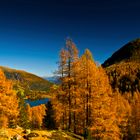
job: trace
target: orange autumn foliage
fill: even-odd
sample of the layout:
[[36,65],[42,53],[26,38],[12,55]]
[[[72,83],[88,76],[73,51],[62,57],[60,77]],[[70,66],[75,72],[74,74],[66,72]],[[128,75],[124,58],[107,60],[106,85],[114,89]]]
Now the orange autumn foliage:
[[107,76],[105,72],[101,67],[97,66],[93,59],[90,51],[86,50],[84,54],[78,59],[78,52],[77,48],[72,45],[73,43],[69,47],[68,51],[67,48],[62,50],[60,54],[60,63],[58,73],[60,75],[61,85],[52,91],[54,92],[53,104],[55,111],[57,124],[61,129],[65,129],[78,134],[83,134],[90,135],[87,133],[91,133],[91,137],[96,139],[97,138],[103,139],[108,138],[108,139],[113,138],[117,140],[120,136],[120,132],[116,120],[116,110],[112,103],[114,98],[112,92],[110,84],[109,86],[109,81]]
[[[59,68],[57,73],[60,78],[60,85],[54,85],[51,90],[53,96],[52,101],[55,112],[55,117],[58,128],[70,131],[79,134],[83,135],[87,139],[100,139],[105,140],[109,139],[113,140],[128,139],[136,139],[140,137],[140,110],[139,112],[140,104],[140,99],[139,90],[135,87],[138,87],[139,83],[139,65],[137,65],[138,71],[132,68],[132,72],[129,66],[123,67],[125,65],[120,65],[120,68],[113,66],[113,71],[110,71],[109,78],[105,71],[101,66],[97,65],[92,56],[91,52],[87,49],[81,57],[78,57],[78,51],[72,40],[67,40],[65,48],[61,50],[60,55]],[[131,72],[135,73],[134,77],[129,75]],[[119,75],[125,75],[120,81]],[[122,69],[126,69],[128,73],[127,73]],[[133,93],[129,92],[133,90]]]
[[29,104],[28,106],[27,104],[27,110],[28,118],[32,128],[41,128],[41,127],[43,123],[43,119],[46,114],[45,109],[46,109],[45,105],[33,106],[35,107],[30,108]]
[[18,114],[19,114],[18,107],[18,102],[17,98],[16,93],[13,89],[12,82],[6,79],[6,78],[3,72],[0,69],[0,127],[7,127],[9,126],[11,121],[15,123],[16,125]]

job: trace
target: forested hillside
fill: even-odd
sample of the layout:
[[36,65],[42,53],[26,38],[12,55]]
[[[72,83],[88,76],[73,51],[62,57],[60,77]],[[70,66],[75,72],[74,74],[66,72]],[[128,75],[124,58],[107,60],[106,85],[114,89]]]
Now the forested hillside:
[[33,100],[43,98],[50,96],[51,96],[50,91],[49,93],[50,87],[54,84],[52,83],[47,80],[45,80],[45,79],[35,75],[27,72],[25,71],[13,69],[1,66],[0,67],[0,68],[4,73],[7,79],[11,80],[13,85],[13,89],[17,91],[19,90],[23,90],[24,92],[24,98],[29,98]]
[[7,79],[9,79],[13,81],[13,83],[18,84],[26,89],[30,90],[41,91],[45,91],[49,90],[49,89],[52,84],[53,83],[51,83],[48,81],[40,77],[35,75],[21,70],[17,70],[5,67],[0,66],[0,70],[1,69],[3,70],[5,75]]
[[129,62],[122,62],[118,64],[114,64],[106,68],[107,73],[109,77],[110,83],[113,89],[115,90],[118,89],[123,95],[126,92],[131,92],[133,94],[134,92],[139,91],[140,93],[140,63],[136,62],[131,62],[131,61]]
[[137,91],[139,91],[140,93],[140,39],[135,39],[137,40],[132,41],[121,48],[117,51],[108,59],[102,64],[103,68],[104,66],[105,68],[110,80],[110,83],[112,87],[114,90],[117,89],[122,93],[129,92],[133,93]]

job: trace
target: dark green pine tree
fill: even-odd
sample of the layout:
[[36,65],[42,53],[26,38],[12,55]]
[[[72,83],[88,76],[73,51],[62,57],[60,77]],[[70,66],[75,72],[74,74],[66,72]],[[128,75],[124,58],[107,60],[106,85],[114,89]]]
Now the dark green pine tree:
[[50,100],[46,105],[46,116],[44,118],[44,127],[45,127],[50,130],[55,129],[56,129],[56,123],[54,114],[54,110],[51,102]]
[[26,129],[31,127],[30,126],[30,125],[27,113],[26,109],[26,105],[24,100],[25,96],[24,89],[22,87],[18,86],[14,87],[17,92],[17,95],[19,99],[19,110],[20,110],[19,114],[19,118],[18,125]]

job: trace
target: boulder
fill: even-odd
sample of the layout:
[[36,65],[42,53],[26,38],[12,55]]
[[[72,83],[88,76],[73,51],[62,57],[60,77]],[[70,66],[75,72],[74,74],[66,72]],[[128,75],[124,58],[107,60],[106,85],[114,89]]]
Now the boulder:
[[30,135],[31,131],[30,129],[25,129],[23,132],[23,133],[28,135],[29,133]]
[[14,137],[10,139],[12,140],[21,140],[22,138],[22,136],[18,134],[17,134],[13,136]]
[[27,138],[25,139],[30,140],[36,137],[39,137],[39,134],[33,132],[29,134],[25,137]]
[[16,128],[16,130],[20,130],[23,131],[23,128],[17,125]]

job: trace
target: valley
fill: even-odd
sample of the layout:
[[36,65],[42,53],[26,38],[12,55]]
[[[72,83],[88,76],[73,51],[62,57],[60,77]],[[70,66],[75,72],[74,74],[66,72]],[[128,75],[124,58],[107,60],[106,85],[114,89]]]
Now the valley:
[[87,48],[83,54],[79,57],[77,48],[72,40],[68,39],[66,43],[66,47],[60,51],[60,58],[57,72],[57,76],[49,78],[49,81],[30,73],[24,71],[3,67],[1,65],[0,78],[1,89],[0,96],[0,111],[2,112],[0,116],[0,139],[9,139],[11,136],[11,140],[17,139],[26,140],[43,140],[48,139],[61,140],[96,139],[104,139],[102,140],[111,139],[116,140],[129,139],[136,140],[140,137],[139,133],[140,123],[139,124],[140,116],[139,112],[140,104],[140,60],[139,54],[140,50],[140,39],[137,39],[123,46],[101,65],[97,65],[93,58],[92,53]]

